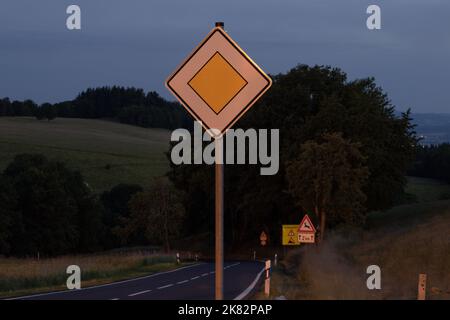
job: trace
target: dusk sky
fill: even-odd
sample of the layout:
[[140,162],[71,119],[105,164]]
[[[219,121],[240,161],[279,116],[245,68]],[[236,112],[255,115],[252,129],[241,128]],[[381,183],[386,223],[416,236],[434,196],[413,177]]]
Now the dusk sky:
[[[23,100],[29,98],[39,103],[69,100],[86,88],[108,85],[133,86],[156,91],[166,98],[173,99],[164,86],[165,79],[213,27],[215,21],[224,21],[226,30],[266,72],[273,74],[287,71],[299,63],[329,65],[342,68],[351,79],[373,75],[400,111],[410,107],[415,112],[450,112],[450,1],[446,0],[339,0],[289,0],[230,0],[224,1],[202,0],[161,0],[157,1],[139,0],[126,1],[112,0],[27,0],[2,0],[0,6],[0,97]],[[82,30],[69,32],[66,27],[66,9],[71,3],[81,6]],[[366,10],[369,4],[378,4],[382,11],[382,30],[371,31],[366,28]]]

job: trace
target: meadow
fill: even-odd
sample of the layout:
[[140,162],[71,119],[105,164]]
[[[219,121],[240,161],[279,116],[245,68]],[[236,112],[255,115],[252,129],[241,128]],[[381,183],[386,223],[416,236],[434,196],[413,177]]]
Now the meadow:
[[59,118],[49,121],[43,120],[39,121],[30,117],[0,117],[0,171],[5,168],[15,155],[22,153],[41,153],[51,159],[63,161],[72,169],[80,170],[89,186],[97,193],[107,190],[120,183],[136,183],[145,187],[149,185],[154,177],[164,175],[169,168],[169,163],[165,153],[169,150],[170,132],[162,129],[149,129],[102,120]]

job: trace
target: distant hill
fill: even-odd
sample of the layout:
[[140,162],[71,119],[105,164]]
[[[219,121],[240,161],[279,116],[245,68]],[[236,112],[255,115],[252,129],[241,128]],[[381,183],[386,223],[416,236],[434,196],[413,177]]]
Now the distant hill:
[[433,144],[450,143],[450,113],[437,114],[429,113],[412,113],[413,123],[417,125],[416,131],[423,139],[420,144],[428,145]]
[[14,156],[21,153],[41,153],[49,158],[65,162],[70,168],[80,170],[90,187],[96,192],[107,190],[119,183],[136,183],[145,187],[149,185],[153,177],[163,175],[169,168],[168,160],[164,153],[169,150],[170,132],[163,129],[149,129],[108,121],[89,119],[59,118],[51,121],[39,121],[30,117],[0,117],[0,170],[4,169]]

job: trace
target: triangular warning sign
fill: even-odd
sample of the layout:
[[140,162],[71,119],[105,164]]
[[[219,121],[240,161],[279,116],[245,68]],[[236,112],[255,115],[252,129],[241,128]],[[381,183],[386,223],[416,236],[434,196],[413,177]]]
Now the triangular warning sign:
[[303,218],[299,226],[298,232],[301,233],[315,233],[316,231],[316,230],[308,215],[306,214]]

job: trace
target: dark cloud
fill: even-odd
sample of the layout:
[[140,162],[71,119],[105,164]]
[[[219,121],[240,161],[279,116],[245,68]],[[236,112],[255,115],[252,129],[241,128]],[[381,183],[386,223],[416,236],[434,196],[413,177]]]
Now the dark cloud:
[[[450,0],[402,0],[390,1],[342,0],[301,1],[249,0],[243,1],[183,0],[135,1],[99,0],[57,1],[51,0],[2,0],[0,15],[0,96],[9,96],[16,99],[32,98],[40,102],[47,101],[54,102],[72,98],[80,91],[90,86],[113,85],[135,86],[158,91],[165,96],[170,97],[163,84],[165,78],[205,35],[216,21],[225,21],[227,30],[252,57],[270,73],[284,72],[299,63],[332,65],[340,67],[348,73],[350,78],[374,76],[401,111],[410,107],[416,112],[450,112],[448,78],[450,70]],[[82,12],[82,31],[69,31],[65,29],[66,7],[74,3],[80,5]],[[382,7],[382,31],[368,31],[365,26],[367,5],[376,3]]]

